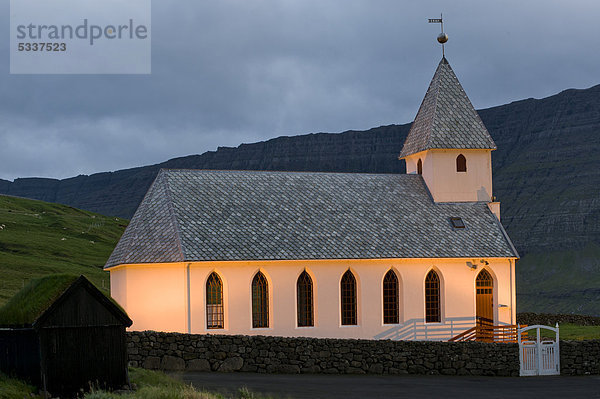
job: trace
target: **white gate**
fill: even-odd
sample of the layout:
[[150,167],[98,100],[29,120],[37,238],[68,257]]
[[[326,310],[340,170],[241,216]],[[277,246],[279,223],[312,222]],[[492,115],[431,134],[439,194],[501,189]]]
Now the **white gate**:
[[[556,328],[540,325],[536,325],[518,329],[519,356],[520,358],[520,376],[555,375],[560,375],[559,331],[559,327],[557,322]],[[540,333],[540,329],[550,330],[555,332],[555,340],[547,339],[542,340]],[[528,331],[536,329],[536,340],[532,341],[528,339]],[[522,340],[522,333],[526,333],[525,340]]]

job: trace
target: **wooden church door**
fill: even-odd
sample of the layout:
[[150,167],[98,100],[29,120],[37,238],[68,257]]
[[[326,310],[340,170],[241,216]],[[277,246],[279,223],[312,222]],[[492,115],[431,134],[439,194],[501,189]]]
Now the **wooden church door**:
[[490,326],[494,324],[493,303],[493,280],[489,272],[484,269],[478,274],[476,281],[476,314],[477,324]]

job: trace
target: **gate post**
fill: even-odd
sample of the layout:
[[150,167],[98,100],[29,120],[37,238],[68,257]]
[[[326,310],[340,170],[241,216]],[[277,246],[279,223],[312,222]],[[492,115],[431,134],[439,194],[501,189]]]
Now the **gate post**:
[[537,362],[537,373],[535,374],[539,375],[543,364],[542,355],[541,337],[540,330],[539,326],[536,330],[536,342]]
[[559,325],[557,321],[556,324],[556,354],[555,352],[556,360],[556,370],[559,375],[560,375],[560,353],[559,334]]

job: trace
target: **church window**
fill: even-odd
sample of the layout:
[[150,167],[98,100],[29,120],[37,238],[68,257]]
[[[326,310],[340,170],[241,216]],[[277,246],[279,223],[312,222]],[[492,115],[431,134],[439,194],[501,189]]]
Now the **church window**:
[[312,279],[306,271],[303,271],[297,281],[297,319],[298,327],[309,327],[314,326],[313,292],[313,286]]
[[252,282],[252,324],[253,328],[269,328],[269,304],[268,283],[266,278],[263,273],[259,271],[255,276]]
[[384,277],[383,284],[383,304],[384,324],[395,324],[399,323],[399,288],[398,279],[395,272],[393,270],[389,270]]
[[425,292],[426,322],[441,322],[440,299],[440,280],[438,275],[433,269],[427,275],[425,281]]
[[467,166],[466,159],[464,155],[460,154],[456,159],[456,168],[457,172],[467,172]]
[[344,273],[341,282],[341,319],[342,325],[357,325],[357,291],[356,280],[352,272],[349,270]]
[[422,175],[422,161],[420,158],[417,163],[417,173],[420,175]]
[[206,303],[207,325],[207,329],[220,329],[224,328],[224,319],[223,296],[223,285],[221,280],[217,273],[213,272],[209,277],[206,284]]

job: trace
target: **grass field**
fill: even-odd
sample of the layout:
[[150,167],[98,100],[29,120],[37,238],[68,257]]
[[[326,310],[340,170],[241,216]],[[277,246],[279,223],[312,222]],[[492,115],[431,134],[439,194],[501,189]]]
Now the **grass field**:
[[600,326],[583,326],[572,324],[561,324],[559,327],[559,338],[565,340],[579,340],[600,339]]
[[0,195],[0,272],[2,276],[0,283],[0,305],[2,305],[32,278],[58,273],[65,273],[78,275],[83,274],[99,288],[109,293],[109,275],[102,268],[128,223],[125,219],[104,216],[62,205]]
[[[600,326],[585,326],[567,323],[559,324],[559,340],[587,340],[600,339]],[[542,337],[553,339],[555,338],[555,334],[552,330],[541,329],[540,333]],[[535,339],[537,333],[535,329],[527,331],[530,339]]]
[[[85,399],[229,399],[217,393],[206,392],[202,392],[180,381],[160,372],[134,368],[129,369],[131,383],[138,387],[135,391],[123,393],[114,393],[93,389],[82,397]],[[38,390],[19,380],[15,379],[9,378],[0,373],[0,399],[42,398],[36,394]],[[245,389],[240,389],[234,398],[245,399],[268,399],[268,398],[251,392]]]
[[34,395],[37,391],[37,389],[30,385],[22,381],[15,379],[9,378],[0,372],[0,399],[20,399],[32,397],[35,398],[40,398]]

